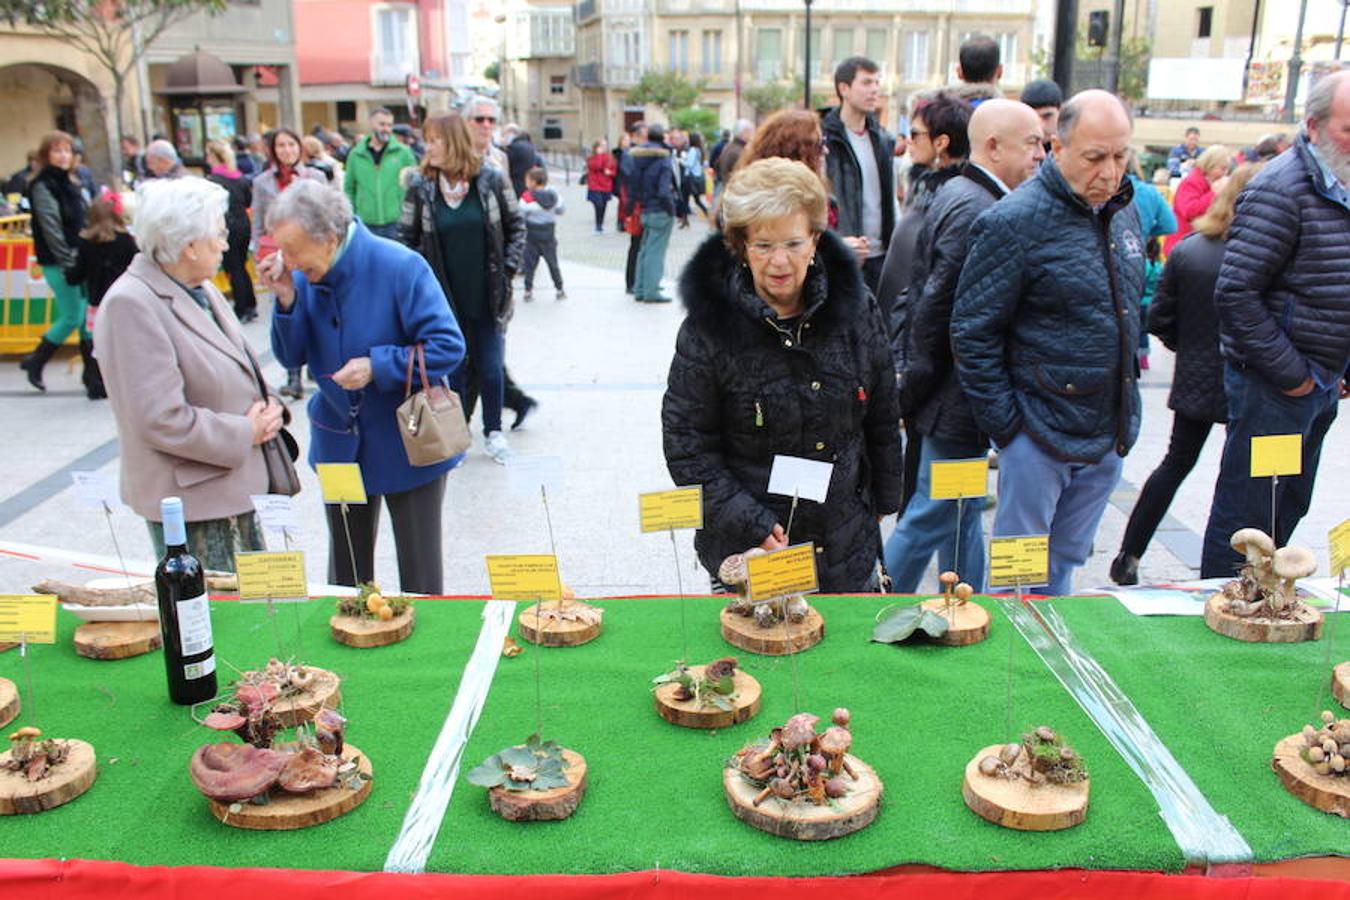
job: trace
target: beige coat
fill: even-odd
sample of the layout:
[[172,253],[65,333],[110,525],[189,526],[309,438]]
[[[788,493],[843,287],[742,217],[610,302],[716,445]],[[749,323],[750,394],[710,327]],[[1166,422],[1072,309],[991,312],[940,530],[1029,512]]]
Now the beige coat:
[[235,316],[219,291],[208,282],[204,287],[220,326],[189,294],[143,254],[137,254],[126,272],[110,287],[100,307],[95,326],[95,349],[117,423],[121,446],[121,498],[147,520],[160,521],[160,500],[167,496],[181,496],[188,522],[217,519],[252,511],[251,495],[266,493],[268,481],[261,449],[253,444],[253,429],[246,412],[261,396]]

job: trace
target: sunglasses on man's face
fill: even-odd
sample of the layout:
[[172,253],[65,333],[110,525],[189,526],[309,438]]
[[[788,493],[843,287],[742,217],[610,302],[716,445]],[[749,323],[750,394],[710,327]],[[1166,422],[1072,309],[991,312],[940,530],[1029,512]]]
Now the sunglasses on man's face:
[[478,124],[490,123],[494,123],[498,120],[493,116],[473,116],[472,121]]

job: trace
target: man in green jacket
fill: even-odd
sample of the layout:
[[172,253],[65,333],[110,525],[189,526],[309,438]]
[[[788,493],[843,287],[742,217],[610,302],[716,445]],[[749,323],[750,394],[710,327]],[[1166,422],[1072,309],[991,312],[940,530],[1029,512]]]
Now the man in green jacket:
[[348,155],[343,187],[358,217],[369,230],[382,237],[396,241],[404,191],[400,178],[402,171],[417,164],[413,151],[400,141],[393,138],[393,116],[387,108],[377,107],[369,115],[370,132],[358,142]]

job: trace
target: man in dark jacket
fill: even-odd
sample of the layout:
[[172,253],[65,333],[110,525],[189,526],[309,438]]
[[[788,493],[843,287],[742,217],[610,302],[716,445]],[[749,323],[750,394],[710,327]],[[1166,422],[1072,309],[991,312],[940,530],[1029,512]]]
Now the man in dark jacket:
[[1283,547],[1309,507],[1323,440],[1337,414],[1338,399],[1345,399],[1350,353],[1350,187],[1350,71],[1322,78],[1309,92],[1306,120],[1293,148],[1267,165],[1240,194],[1216,288],[1228,407],[1228,431],[1203,546],[1201,577],[1231,577],[1242,559],[1229,546],[1232,533],[1241,527],[1269,527],[1272,514],[1270,481],[1250,477],[1250,445],[1252,436],[1295,433],[1302,435],[1302,474],[1281,477],[1277,485],[1274,541]]
[[648,141],[641,146],[632,148],[626,156],[631,160],[632,196],[641,206],[642,239],[636,264],[635,299],[640,302],[669,302],[670,298],[661,294],[661,280],[675,212],[676,191],[670,151],[664,143],[665,131],[660,123],[648,126]]
[[1125,166],[1132,126],[1128,112],[1116,97],[1098,89],[1075,94],[1062,109],[1053,155],[1018,191],[980,215],[972,229],[968,256],[957,287],[951,330],[958,375],[979,429],[1001,447],[995,535],[1049,535],[1049,594],[1062,595],[1070,592],[1073,570],[1085,562],[1104,508],[1139,429],[1140,405],[1137,378],[1138,305],[1144,286],[1145,255]]
[[513,137],[505,150],[508,160],[510,179],[517,198],[525,192],[525,175],[530,169],[543,164],[532,142],[531,137],[527,132],[520,132]]
[[826,162],[827,175],[838,205],[838,223],[835,229],[859,256],[867,285],[875,294],[879,283],[887,246],[896,218],[894,175],[894,137],[878,124],[874,114],[880,99],[879,66],[865,57],[851,57],[838,64],[834,74],[834,83],[840,104],[823,117],[822,130],[827,153]]
[[917,252],[925,256],[927,278],[911,292],[914,298],[907,336],[906,370],[901,392],[901,416],[923,434],[916,492],[886,544],[886,562],[894,592],[914,593],[934,552],[939,552],[939,570],[955,570],[963,579],[983,591],[985,560],[981,522],[982,502],[963,503],[958,520],[957,503],[930,497],[932,462],[986,457],[989,440],[981,433],[957,379],[950,344],[952,305],[960,273],[966,258],[970,228],[981,213],[1034,174],[1044,156],[1039,119],[1031,108],[1014,100],[992,99],[979,106],[969,121],[970,157],[960,174],[938,190],[919,237]]

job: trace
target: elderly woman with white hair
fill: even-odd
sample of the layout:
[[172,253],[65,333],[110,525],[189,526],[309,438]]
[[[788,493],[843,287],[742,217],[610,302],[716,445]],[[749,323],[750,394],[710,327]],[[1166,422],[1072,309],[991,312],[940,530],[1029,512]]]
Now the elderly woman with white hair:
[[446,473],[460,462],[459,456],[429,465],[411,465],[396,423],[396,409],[403,400],[410,356],[420,345],[428,379],[440,382],[457,369],[465,354],[465,341],[435,274],[422,256],[401,244],[378,238],[357,219],[344,192],[315,181],[300,179],[292,183],[269,207],[266,225],[280,251],[260,263],[258,271],[275,297],[271,336],[275,357],[286,367],[309,365],[319,382],[319,391],[309,400],[310,463],[358,463],[369,502],[349,509],[345,525],[337,507],[327,506],[330,537],[329,576],[332,583],[354,585],[374,579],[374,550],[381,505],[388,503],[395,537],[401,591],[437,594],[442,592],[441,522]]
[[250,497],[268,491],[268,476],[261,446],[278,435],[284,414],[279,402],[262,394],[254,357],[227,302],[211,282],[227,247],[226,211],[228,199],[223,188],[198,178],[147,182],[141,190],[136,222],[137,254],[126,271],[106,292],[95,325],[97,353],[118,429],[121,454],[121,496],[128,505],[147,520],[157,553],[164,552],[160,502],[165,496],[181,496],[186,514],[189,546],[207,568],[233,571],[235,551],[265,549]]

